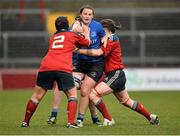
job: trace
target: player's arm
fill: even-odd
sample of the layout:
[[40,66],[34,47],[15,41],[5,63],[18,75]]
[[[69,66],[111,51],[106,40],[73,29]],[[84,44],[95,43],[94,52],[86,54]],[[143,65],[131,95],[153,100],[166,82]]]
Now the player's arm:
[[75,53],[76,51],[79,55],[80,54],[91,56],[100,56],[105,53],[103,51],[100,47],[100,49],[78,49],[80,48],[76,49]]
[[103,45],[106,49],[107,44],[108,36],[105,35],[105,36],[101,38],[101,43],[103,43]]
[[101,43],[103,43],[103,45],[106,49],[107,44],[108,36],[107,36],[105,31],[102,25],[103,24],[99,24],[99,32],[98,33],[101,38]]
[[106,49],[104,46],[100,46],[102,47],[98,49],[76,49],[76,52],[80,54],[91,56],[99,56],[104,55],[105,57],[109,55],[112,51],[114,48],[113,44],[114,46],[113,42],[109,43],[111,42],[108,43]]
[[83,29],[81,23],[80,25],[80,20],[79,22],[78,20],[74,22],[71,28],[71,31],[77,33],[83,33]]
[[90,39],[89,32],[83,35],[81,34],[77,34],[76,32],[75,37],[76,41],[75,39],[76,42],[76,45],[79,45],[88,47],[90,44]]

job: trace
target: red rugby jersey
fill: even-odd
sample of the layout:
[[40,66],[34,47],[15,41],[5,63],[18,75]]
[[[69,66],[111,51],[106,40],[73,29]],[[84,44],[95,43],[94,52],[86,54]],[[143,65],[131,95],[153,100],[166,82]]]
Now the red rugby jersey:
[[43,59],[40,66],[39,70],[40,72],[45,71],[62,71],[70,73],[72,73],[72,55],[75,48],[77,44],[80,45],[78,44],[85,46],[89,46],[90,42],[87,38],[86,40],[83,36],[78,35],[75,33],[67,31],[63,32],[61,32],[53,35],[50,37],[49,44],[49,49],[46,55]]
[[123,64],[121,51],[120,42],[119,40],[115,41],[108,40],[107,45],[107,46],[105,49],[102,45],[101,48],[103,50],[105,58],[105,73],[107,73],[111,71],[119,69],[123,69],[124,68],[124,64]]

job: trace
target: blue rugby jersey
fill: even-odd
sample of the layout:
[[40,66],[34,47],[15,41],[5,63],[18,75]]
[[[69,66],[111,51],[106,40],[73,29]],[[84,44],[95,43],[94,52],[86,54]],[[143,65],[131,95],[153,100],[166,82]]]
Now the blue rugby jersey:
[[[89,47],[80,47],[83,49],[99,49],[101,45],[101,38],[105,36],[105,32],[102,25],[100,25],[102,24],[94,20],[93,19],[89,25],[90,33],[90,37],[91,43]],[[85,55],[79,54],[79,59],[84,60],[90,62],[95,62],[103,60],[103,55],[98,57],[89,56]]]

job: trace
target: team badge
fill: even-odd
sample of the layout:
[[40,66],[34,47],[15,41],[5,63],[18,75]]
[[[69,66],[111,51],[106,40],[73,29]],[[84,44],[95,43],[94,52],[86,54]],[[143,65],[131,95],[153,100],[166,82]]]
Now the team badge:
[[93,32],[91,32],[91,37],[95,37],[97,35],[95,31]]
[[96,77],[97,73],[98,72],[92,72],[89,74],[93,77]]

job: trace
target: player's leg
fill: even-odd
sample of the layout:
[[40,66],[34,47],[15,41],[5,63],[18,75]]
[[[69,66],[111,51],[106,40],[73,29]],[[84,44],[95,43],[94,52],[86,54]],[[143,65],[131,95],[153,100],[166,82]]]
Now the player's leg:
[[[94,105],[94,103],[93,105],[91,101],[89,104],[89,108],[91,115],[92,120],[94,124],[100,124],[100,120],[99,120],[97,115],[96,108]],[[79,72],[73,72],[73,76],[75,84],[75,87],[76,85],[77,89],[80,89],[81,83],[84,81],[82,81],[84,77],[84,74]]]
[[53,94],[54,92],[53,99],[52,108],[51,115],[48,117],[47,122],[49,124],[56,124],[58,112],[59,111],[59,107],[63,94],[61,90],[60,92],[57,85],[55,85],[54,91]]
[[81,85],[80,94],[81,94],[79,106],[79,111],[77,119],[77,124],[81,127],[83,126],[84,116],[87,110],[89,103],[89,94],[91,89],[96,83],[93,79],[86,75],[84,79],[82,84]]
[[153,114],[146,109],[146,107],[144,107],[141,103],[131,99],[129,96],[127,91],[126,90],[122,90],[124,91],[114,92],[114,94],[119,101],[125,106],[141,114],[152,124],[159,124],[159,120],[157,115]]
[[97,111],[95,106],[93,102],[90,100],[89,99],[89,103],[88,107],[91,114],[91,118],[94,125],[95,124],[100,125],[101,123],[101,122],[98,117],[97,115]]
[[77,92],[76,87],[72,87],[74,88],[68,90],[68,91],[65,92],[67,96],[68,100],[67,109],[68,116],[68,120],[67,127],[70,128],[78,128],[74,123],[77,110]]
[[[100,125],[101,123],[101,122],[98,117],[97,114],[96,106],[94,104],[90,99],[89,105],[89,109],[91,114],[92,122],[95,124]],[[105,79],[105,75],[104,72],[100,79],[96,84],[96,85]]]
[[46,93],[48,91],[42,88],[43,87],[36,86],[32,96],[31,97],[27,104],[25,114],[24,119],[21,126],[24,127],[30,126],[29,125],[30,120],[38,105],[41,100]]
[[[103,73],[104,69],[104,62],[100,62],[94,63],[87,62],[81,61],[83,62],[79,62],[74,71],[76,72],[80,72],[86,74],[84,77],[84,79],[81,85],[80,93],[81,93],[80,101],[79,106],[79,113],[77,117],[77,124],[79,124],[79,126],[82,126],[84,118],[84,115],[88,107],[89,103],[89,96],[88,96],[91,90],[99,79],[100,79]],[[96,115],[95,109],[91,110],[95,113],[92,113]]]
[[76,126],[74,126],[74,120],[76,115],[77,107],[77,90],[74,84],[74,82],[72,74],[71,74],[64,72],[57,72],[57,80],[58,88],[59,90],[63,90],[65,93],[68,99],[67,107],[68,119],[67,123],[68,123],[67,127],[70,128],[76,128]]
[[[95,104],[98,109],[99,109],[103,116],[105,118],[111,121],[112,119],[112,118],[109,113],[104,103],[103,104],[101,99],[100,101],[100,96],[105,95],[106,95],[113,92],[116,88],[124,88],[125,83],[126,81],[124,72],[121,70],[115,70],[110,72],[105,76],[107,76],[103,82],[101,82],[95,87],[90,95],[90,97]],[[106,122],[106,121],[107,120],[103,121]]]
[[112,89],[105,83],[104,82],[100,82],[94,89],[93,88],[89,96],[91,100],[95,105],[99,111],[100,111],[104,118],[103,126],[111,125],[115,125],[113,124],[115,123],[112,117],[109,112],[108,108],[107,107],[101,98],[101,96],[106,95],[112,93]]
[[36,109],[38,104],[46,93],[48,89],[52,89],[54,84],[54,72],[50,72],[46,71],[48,72],[38,72],[36,83],[35,89],[33,94],[31,98],[28,102],[26,107],[26,111],[23,123],[22,122],[22,127],[25,127],[29,125],[29,122],[32,116]]

